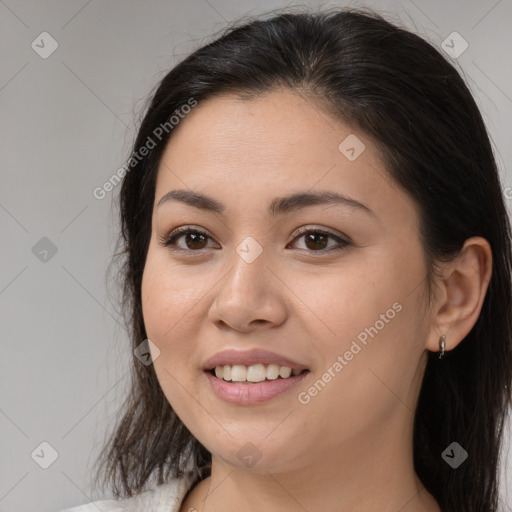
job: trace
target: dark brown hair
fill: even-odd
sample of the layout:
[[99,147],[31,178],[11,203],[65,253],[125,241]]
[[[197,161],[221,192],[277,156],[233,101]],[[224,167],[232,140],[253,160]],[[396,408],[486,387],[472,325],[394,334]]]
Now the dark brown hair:
[[[220,93],[231,93],[246,97],[256,96],[282,87],[310,95],[329,106],[330,114],[366,133],[381,148],[390,177],[415,200],[420,215],[422,244],[426,255],[429,291],[436,262],[456,256],[467,238],[480,235],[489,241],[493,254],[493,273],[480,316],[467,337],[441,360],[430,352],[414,420],[414,468],[427,490],[434,496],[444,512],[494,512],[498,504],[499,457],[505,418],[511,402],[512,348],[511,327],[511,249],[510,226],[493,151],[481,114],[466,84],[452,64],[424,39],[392,24],[373,12],[349,9],[337,9],[313,13],[306,9],[299,12],[282,12],[228,27],[216,40],[198,49],[175,67],[161,80],[151,97],[132,150],[138,156],[124,178],[120,192],[122,278],[124,286],[123,304],[130,324],[132,352],[147,337],[141,307],[141,282],[150,238],[156,176],[161,156],[172,130],[141,159],[138,152],[159,127],[192,98],[200,102]],[[116,497],[128,497],[140,492],[153,480],[160,484],[193,466],[198,479],[208,476],[211,455],[188,431],[164,397],[152,365],[145,366],[134,355],[131,387],[112,435],[101,456],[97,478],[112,489]],[[452,469],[440,455],[455,440],[469,453],[469,457],[458,469]]]

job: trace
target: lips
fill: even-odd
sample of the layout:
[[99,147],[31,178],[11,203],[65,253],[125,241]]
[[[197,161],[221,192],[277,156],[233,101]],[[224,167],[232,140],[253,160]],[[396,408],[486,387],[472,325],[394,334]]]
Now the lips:
[[254,349],[247,351],[242,351],[231,349],[219,352],[209,359],[203,365],[203,370],[210,371],[217,366],[230,365],[240,365],[249,366],[261,363],[265,365],[275,364],[281,366],[287,366],[294,370],[302,371],[308,369],[307,366],[282,355],[262,349]]
[[235,405],[242,406],[247,406],[264,403],[282,395],[289,393],[309,376],[309,371],[304,372],[299,375],[290,377],[285,379],[278,379],[256,383],[230,383],[216,377],[205,371],[204,377],[214,395],[224,402]]

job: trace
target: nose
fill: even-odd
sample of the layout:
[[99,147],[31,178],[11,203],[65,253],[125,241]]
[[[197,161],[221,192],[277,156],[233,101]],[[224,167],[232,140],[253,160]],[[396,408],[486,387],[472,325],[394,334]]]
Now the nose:
[[222,329],[230,328],[242,332],[250,332],[257,329],[276,327],[285,321],[287,314],[285,298],[287,289],[278,273],[268,265],[268,262],[262,253],[257,259],[249,263],[234,251],[233,262],[231,268],[215,287],[216,293],[208,314],[208,319]]

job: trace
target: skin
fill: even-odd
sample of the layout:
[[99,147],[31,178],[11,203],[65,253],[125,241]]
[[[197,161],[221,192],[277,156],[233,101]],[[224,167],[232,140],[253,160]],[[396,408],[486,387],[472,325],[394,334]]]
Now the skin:
[[[438,504],[423,486],[413,469],[412,436],[413,419],[428,351],[439,351],[439,336],[445,333],[447,352],[463,340],[478,318],[491,274],[492,257],[488,241],[477,236],[467,240],[458,259],[441,267],[434,301],[427,305],[425,259],[419,236],[419,220],[415,202],[390,179],[374,143],[364,134],[333,118],[314,101],[282,89],[248,101],[229,94],[202,101],[172,132],[158,171],[151,238],[142,284],[143,313],[149,339],[161,350],[153,365],[165,396],[191,433],[212,453],[212,476],[195,485],[182,503],[180,511],[256,511],[339,510],[373,512],[439,512]],[[217,352],[227,349],[265,348],[305,364],[311,372],[298,386],[262,404],[234,405],[222,401],[210,389],[201,365]],[[335,191],[365,204],[374,214],[347,205],[325,204],[311,206],[274,218],[266,212],[270,201],[297,191]],[[348,348],[361,332],[373,325],[397,302],[402,307],[355,356],[306,404],[299,403],[298,394],[309,389]],[[158,200],[172,189],[189,189],[209,196],[225,205],[224,215],[204,211],[174,200],[157,207]],[[208,233],[199,245],[189,244],[184,234],[177,242],[181,253],[160,245],[158,239],[186,224]],[[319,246],[296,234],[300,226],[326,230],[351,242],[340,251],[328,251],[341,245],[330,236]],[[351,133],[365,143],[365,150],[352,162],[337,147]],[[264,250],[252,263],[247,263],[235,250],[250,235]],[[261,458],[251,467],[245,466],[236,453],[250,441]]]

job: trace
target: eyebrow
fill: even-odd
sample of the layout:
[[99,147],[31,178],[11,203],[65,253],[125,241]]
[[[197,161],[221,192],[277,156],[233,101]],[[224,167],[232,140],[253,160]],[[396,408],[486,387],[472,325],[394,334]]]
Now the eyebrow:
[[[307,191],[295,193],[284,197],[278,197],[272,200],[268,207],[268,213],[273,216],[284,215],[297,210],[316,205],[331,204],[341,204],[359,209],[375,217],[375,213],[368,207],[362,203],[356,200],[339,193],[328,191]],[[158,200],[157,208],[171,201],[177,201],[202,210],[219,214],[224,215],[225,210],[225,206],[216,200],[203,194],[183,189],[176,189],[168,192]]]

